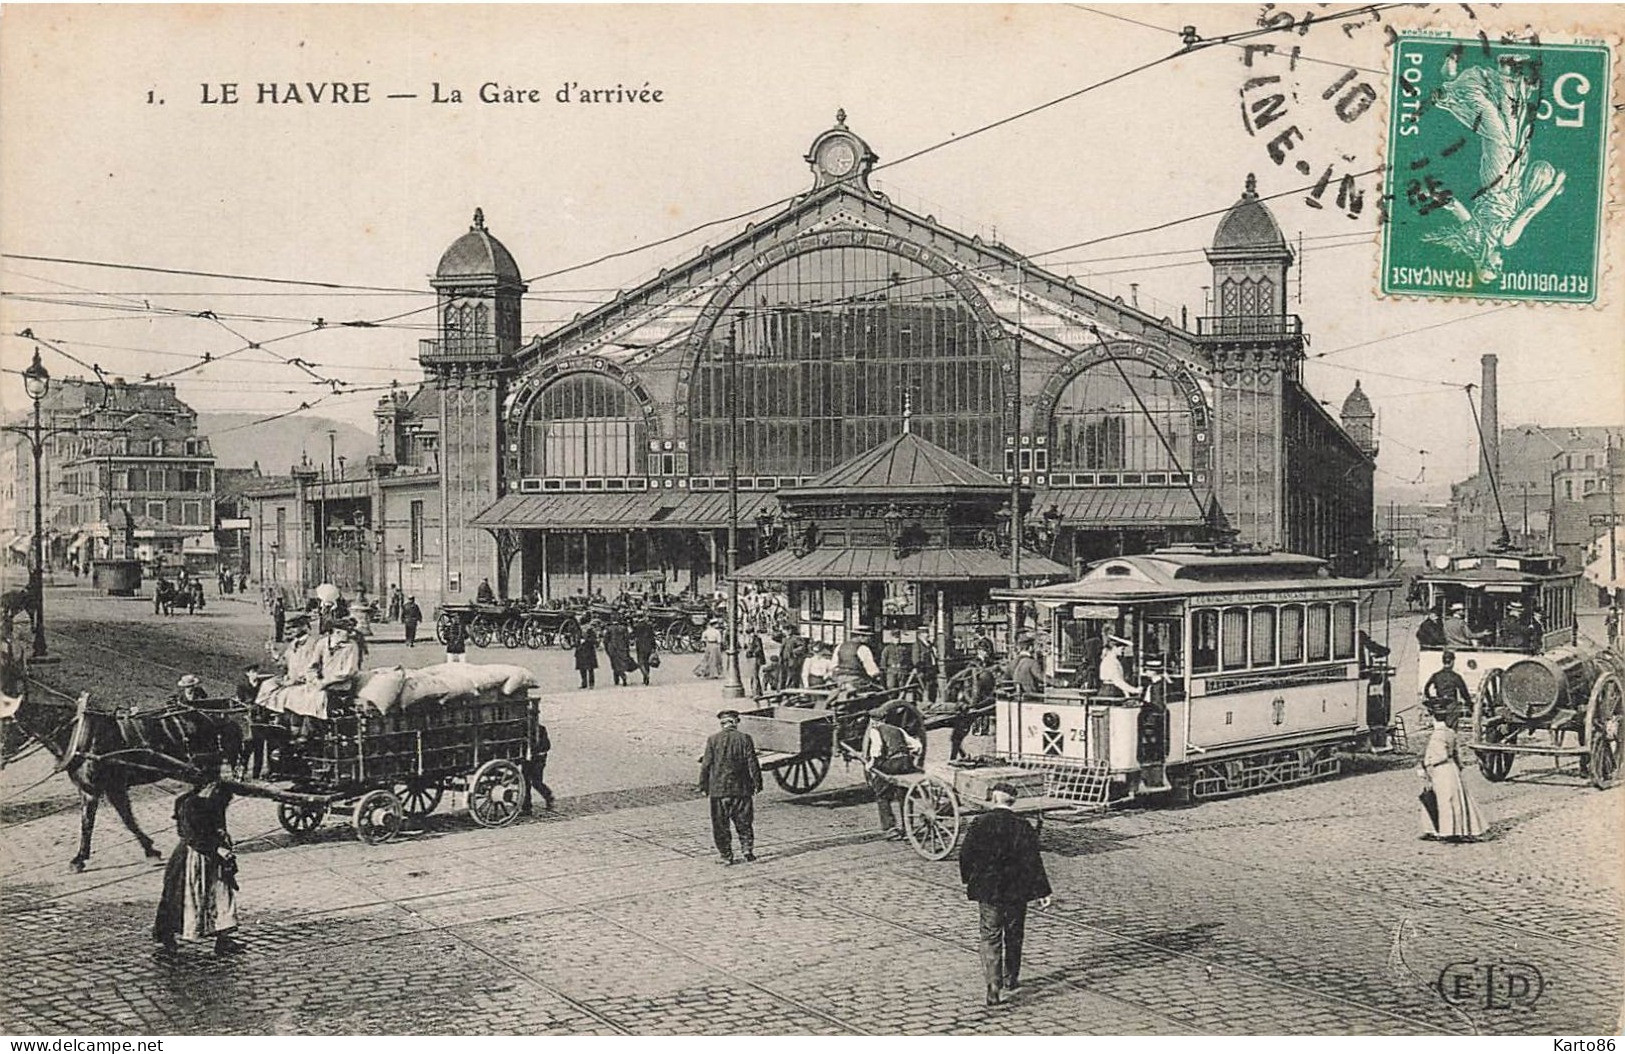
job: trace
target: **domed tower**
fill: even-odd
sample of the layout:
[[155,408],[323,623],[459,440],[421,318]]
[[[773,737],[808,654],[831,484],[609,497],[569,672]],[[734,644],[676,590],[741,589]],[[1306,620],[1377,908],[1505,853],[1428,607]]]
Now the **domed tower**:
[[521,298],[526,289],[514,257],[486,228],[483,212],[476,208],[471,227],[443,253],[431,284],[438,294],[438,340],[420,342],[420,362],[439,391],[439,429],[443,596],[449,603],[468,599],[480,579],[498,571],[496,543],[487,532],[472,525],[473,518],[500,496],[499,458],[502,445],[500,410],[514,354],[520,345]]
[[1248,175],[1242,196],[1222,217],[1206,255],[1213,268],[1213,302],[1208,316],[1199,320],[1197,340],[1210,356],[1214,399],[1213,431],[1216,499],[1240,541],[1267,548],[1288,548],[1290,508],[1285,438],[1289,408],[1300,395],[1296,390],[1303,343],[1299,320],[1286,312],[1286,276],[1294,257],[1272,213],[1259,198],[1255,176]]
[[1285,316],[1286,312],[1286,274],[1295,258],[1273,215],[1258,195],[1255,175],[1249,174],[1241,197],[1222,218],[1207,257],[1213,268],[1213,314],[1222,319],[1250,319]]
[[1367,456],[1375,458],[1377,451],[1374,424],[1376,416],[1368,397],[1362,390],[1360,381],[1356,380],[1354,388],[1345,399],[1340,412],[1340,421],[1346,433]]

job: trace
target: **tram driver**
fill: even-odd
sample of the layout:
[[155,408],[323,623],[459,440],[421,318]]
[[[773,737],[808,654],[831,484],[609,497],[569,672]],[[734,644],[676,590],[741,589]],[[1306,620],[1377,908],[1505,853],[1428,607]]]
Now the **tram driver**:
[[1115,635],[1107,635],[1102,652],[1099,667],[1100,696],[1104,698],[1137,698],[1140,694],[1140,688],[1128,680],[1124,670],[1123,659],[1132,657],[1132,641]]
[[1141,689],[1142,704],[1137,724],[1138,737],[1137,760],[1141,765],[1160,765],[1166,760],[1169,734],[1169,718],[1167,705],[1168,683],[1163,660],[1155,656],[1147,656],[1143,663],[1144,682]]

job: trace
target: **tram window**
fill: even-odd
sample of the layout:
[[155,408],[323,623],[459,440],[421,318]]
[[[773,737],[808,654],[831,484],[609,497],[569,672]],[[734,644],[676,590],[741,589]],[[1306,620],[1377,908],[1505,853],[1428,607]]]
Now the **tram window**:
[[1246,668],[1248,657],[1248,613],[1246,608],[1226,608],[1222,613],[1221,632],[1222,666],[1225,670]]
[[1332,654],[1334,659],[1346,659],[1353,658],[1355,654],[1355,605],[1347,602],[1339,602],[1332,606]]
[[1193,610],[1191,620],[1192,669],[1195,674],[1216,671],[1218,663],[1218,611],[1209,608]]
[[1182,627],[1178,617],[1148,617],[1144,624],[1144,654],[1146,658],[1159,657],[1163,660],[1164,668],[1170,678],[1179,679],[1183,674]]
[[1256,667],[1276,665],[1276,610],[1272,607],[1259,607],[1252,610],[1251,617],[1251,664]]
[[1282,665],[1302,663],[1304,655],[1304,608],[1300,605],[1286,605],[1281,608],[1279,616],[1280,642],[1280,661]]
[[1306,609],[1306,629],[1305,636],[1307,661],[1312,662],[1326,661],[1330,657],[1329,624],[1330,620],[1328,605],[1321,603],[1308,605]]

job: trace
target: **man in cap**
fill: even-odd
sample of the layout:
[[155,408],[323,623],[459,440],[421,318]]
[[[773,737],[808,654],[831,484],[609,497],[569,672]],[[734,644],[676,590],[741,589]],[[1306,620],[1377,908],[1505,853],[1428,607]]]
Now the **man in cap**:
[[735,863],[730,826],[737,831],[744,860],[754,862],[753,795],[761,791],[763,783],[755,746],[751,738],[738,730],[740,716],[738,710],[724,709],[716,714],[722,729],[708,738],[700,764],[699,788],[709,799],[713,838],[723,865]]
[[978,902],[980,946],[988,1007],[1003,1002],[1003,992],[1021,989],[1020,974],[1025,922],[1029,902],[1036,901],[1041,910],[1049,905],[1052,892],[1040,854],[1037,833],[1013,809],[1019,793],[1013,785],[1000,782],[990,788],[991,809],[971,821],[960,849],[960,871],[968,899]]
[[1018,641],[1018,654],[1011,666],[1011,678],[1014,683],[1018,699],[1040,699],[1044,692],[1045,680],[1042,666],[1035,652],[1035,639],[1029,634],[1021,637]]
[[923,757],[924,744],[898,727],[899,711],[881,716],[870,716],[864,742],[863,759],[869,785],[875,795],[882,834],[889,839],[902,838],[892,803],[903,796],[903,788],[885,776],[920,772],[918,759]]
[[1455,653],[1447,649],[1441,656],[1441,668],[1430,677],[1423,689],[1423,703],[1432,714],[1440,715],[1471,706],[1471,695],[1464,680],[1454,669]]
[[422,612],[414,596],[407,596],[401,610],[401,615],[406,645],[414,648],[419,625],[422,620]]
[[1099,680],[1101,696],[1107,698],[1134,698],[1140,694],[1138,686],[1127,680],[1122,662],[1123,657],[1131,654],[1131,640],[1114,635],[1107,635],[1103,646],[1099,668]]
[[1161,765],[1166,759],[1169,734],[1169,720],[1167,704],[1168,683],[1162,658],[1149,656],[1143,662],[1144,681],[1141,691],[1142,703],[1137,722],[1137,761],[1142,765]]
[[871,633],[867,626],[855,625],[849,636],[835,649],[833,679],[837,688],[847,693],[854,693],[865,688],[879,686],[881,671],[869,644]]
[[1427,611],[1415,634],[1419,649],[1434,650],[1445,647],[1446,642],[1445,632],[1442,625],[1439,610],[1434,608]]

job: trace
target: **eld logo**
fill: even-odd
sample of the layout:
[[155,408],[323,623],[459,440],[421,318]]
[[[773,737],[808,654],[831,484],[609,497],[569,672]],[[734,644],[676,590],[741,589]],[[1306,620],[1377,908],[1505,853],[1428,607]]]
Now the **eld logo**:
[[1530,1010],[1544,992],[1544,980],[1539,970],[1530,963],[1511,961],[1481,961],[1474,959],[1450,963],[1441,970],[1437,982],[1439,992],[1446,1002],[1459,1007],[1481,1007],[1486,1010]]

